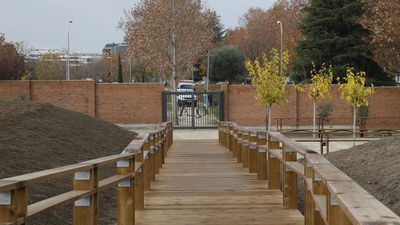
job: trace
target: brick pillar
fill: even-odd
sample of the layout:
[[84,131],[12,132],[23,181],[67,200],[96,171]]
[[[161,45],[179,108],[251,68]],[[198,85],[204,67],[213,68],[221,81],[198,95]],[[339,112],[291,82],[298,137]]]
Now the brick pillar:
[[224,93],[224,119],[225,121],[229,121],[230,120],[229,115],[229,86],[228,82],[223,82],[225,83],[220,83],[221,91],[225,92]]
[[92,117],[96,118],[96,82],[94,81],[87,81],[88,83],[87,93],[88,105],[88,115],[92,116]]

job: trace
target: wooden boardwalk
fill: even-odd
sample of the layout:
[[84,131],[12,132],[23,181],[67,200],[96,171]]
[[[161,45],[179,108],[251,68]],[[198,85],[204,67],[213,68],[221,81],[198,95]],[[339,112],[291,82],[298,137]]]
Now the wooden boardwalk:
[[136,212],[136,225],[189,225],[206,224],[219,225],[276,224],[297,225],[304,224],[304,218],[298,210],[282,208],[282,193],[278,190],[268,190],[266,181],[258,181],[255,174],[249,174],[248,169],[241,168],[231,153],[218,144],[218,140],[184,140],[175,142],[168,153],[168,157],[150,191],[145,193],[145,210]]

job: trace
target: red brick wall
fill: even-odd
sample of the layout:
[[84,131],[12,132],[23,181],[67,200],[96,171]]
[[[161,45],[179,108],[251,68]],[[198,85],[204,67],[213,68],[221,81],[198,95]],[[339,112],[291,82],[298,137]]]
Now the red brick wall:
[[98,84],[96,91],[96,105],[97,107],[96,114],[98,118],[114,123],[121,124],[154,124],[162,122],[162,109],[161,111],[163,84]]
[[114,123],[129,124],[153,124],[160,123],[162,118],[161,113],[161,94],[163,90],[163,84],[97,84],[93,81],[0,81],[0,99],[9,99],[17,97],[20,93],[24,93],[31,101],[48,103],[71,110],[79,112],[107,121]]
[[[258,105],[254,97],[256,94],[254,87],[250,85],[230,85],[222,84],[220,88],[226,92],[226,104],[227,102],[225,119],[236,122],[245,126],[260,126],[265,125],[265,107]],[[400,87],[375,87],[375,95],[369,97],[370,103],[370,114],[367,123],[367,127],[372,128],[400,128],[400,104],[398,104],[400,97]],[[289,125],[293,126],[300,125],[311,125],[313,114],[313,103],[308,97],[306,92],[297,92],[294,87],[288,87],[286,96],[288,100],[280,105],[273,106],[273,125],[277,123],[277,118],[283,118],[283,125]],[[332,102],[333,108],[330,124],[335,125],[352,125],[352,108],[340,98],[340,92],[335,84],[331,88],[332,97],[324,101]]]
[[37,102],[43,102],[52,104],[56,106],[65,108],[74,111],[80,112],[88,115],[95,116],[95,106],[94,97],[95,85],[94,81],[31,81],[31,100]]
[[[163,88],[163,84],[96,84],[92,81],[0,81],[0,98],[15,98],[21,93],[33,101],[50,103],[61,107],[87,114],[100,119],[115,123],[128,124],[153,124],[160,123],[162,118],[161,95]],[[250,85],[228,85],[224,83],[220,87],[225,93],[225,120],[233,121],[246,126],[260,126],[265,125],[265,106],[258,105],[255,99],[255,89]],[[400,96],[400,87],[376,87],[374,95],[370,97],[370,115],[366,125],[371,128],[400,128],[400,104],[398,104]],[[312,125],[312,102],[304,92],[297,92],[294,87],[288,87],[286,94],[288,102],[273,106],[273,125],[275,125],[278,118],[283,118],[283,125]],[[351,107],[340,99],[340,93],[337,86],[331,86],[332,98],[327,100],[333,103],[333,113],[330,124],[339,125],[351,125],[352,121]]]
[[3,99],[10,99],[15,98],[20,94],[24,94],[29,100],[30,96],[30,81],[11,81],[5,80],[7,81],[0,81],[0,98]]

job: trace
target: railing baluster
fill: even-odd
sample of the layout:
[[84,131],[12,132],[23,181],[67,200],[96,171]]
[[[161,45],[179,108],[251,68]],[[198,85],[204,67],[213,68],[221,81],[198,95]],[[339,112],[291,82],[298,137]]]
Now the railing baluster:
[[[76,201],[73,206],[73,225],[98,225],[98,196],[97,192],[95,193],[87,197],[82,198]],[[97,191],[98,186],[98,171],[97,166],[87,171],[81,171],[74,174],[73,187],[74,191]]]
[[258,153],[257,146],[257,133],[254,131],[250,131],[249,136],[249,147],[248,151],[249,167],[249,172],[252,173],[257,173],[257,157]]
[[[118,225],[134,225],[135,223],[135,184],[134,186],[135,181],[135,177],[132,177],[132,179],[122,182],[118,184],[117,193],[117,219]],[[135,173],[135,159],[131,158],[127,160],[122,160],[117,162],[117,175],[127,175]]]
[[266,142],[267,144],[266,135],[267,133],[262,131],[258,131],[260,132],[257,132],[257,141],[258,157],[257,168],[257,179],[260,180],[267,180],[267,157],[266,148],[267,150]]
[[139,149],[136,156],[135,157],[135,162],[140,163],[142,163],[142,165],[139,170],[135,172],[135,210],[143,210],[144,208],[144,166],[143,161],[144,163],[143,156],[143,150],[141,149]]
[[268,188],[271,189],[279,189],[280,187],[280,163],[279,159],[272,155],[269,151],[278,149],[279,147],[279,143],[278,141],[273,139],[269,134],[268,136],[268,142],[267,146],[268,154]]
[[249,158],[248,154],[249,150],[249,135],[248,131],[244,131],[242,135],[243,144],[242,145],[242,168],[249,168]]
[[283,159],[283,181],[284,181],[283,188],[283,206],[286,208],[293,209],[297,209],[297,175],[295,171],[291,169],[287,166],[284,163],[285,162],[297,161],[297,154],[294,150],[290,149],[284,144],[283,145],[282,153]]
[[26,187],[22,187],[20,188],[4,192],[0,192],[0,223],[5,222],[3,223],[7,223],[16,222],[20,220],[25,221],[23,224],[27,223],[26,222],[27,210],[27,194]]

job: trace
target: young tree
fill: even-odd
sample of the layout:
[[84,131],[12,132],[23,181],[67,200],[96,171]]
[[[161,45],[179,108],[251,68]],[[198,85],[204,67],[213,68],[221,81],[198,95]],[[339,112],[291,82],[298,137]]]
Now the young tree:
[[210,79],[217,81],[230,81],[230,82],[242,80],[246,71],[245,64],[245,58],[243,53],[235,47],[231,45],[227,45],[213,50],[210,55],[210,67],[211,75]]
[[371,55],[368,44],[365,41],[368,37],[369,32],[361,26],[358,22],[363,12],[363,5],[361,0],[310,0],[308,5],[304,9],[306,15],[300,25],[300,29],[306,40],[297,42],[296,53],[297,51],[297,57],[293,64],[294,72],[291,78],[297,82],[309,79],[308,71],[311,71],[311,62],[315,62],[318,67],[325,63],[332,65],[335,75],[345,74],[347,66],[353,67],[361,71],[366,71],[368,75],[367,80],[370,84],[372,82],[376,84],[383,85],[393,84],[394,81],[380,68],[376,62],[371,59]]
[[319,101],[329,96],[329,88],[333,80],[333,76],[332,67],[330,66],[327,68],[324,63],[318,70],[315,65],[316,64],[312,64],[313,68],[311,71],[311,83],[305,87],[305,91],[306,90],[309,97],[309,98],[313,100],[313,136],[315,139],[316,125],[316,107],[317,101]]
[[[252,77],[252,83],[256,89],[257,94],[256,97],[260,104],[267,106],[267,112],[268,116],[267,120],[268,122],[267,126],[269,131],[271,131],[272,109],[272,104],[278,104],[282,101],[286,100],[284,96],[285,89],[286,85],[286,77],[280,75],[280,60],[278,52],[276,49],[272,49],[269,58],[265,52],[262,56],[262,63],[257,59],[253,62],[249,60],[245,63],[250,76]],[[283,54],[282,71],[286,71],[289,59],[287,50]]]
[[12,43],[6,42],[4,34],[0,33],[0,80],[15,80],[19,79],[24,75],[25,69],[24,56],[23,56],[18,53],[16,45]]
[[346,71],[346,76],[342,79],[347,83],[338,83],[341,90],[341,98],[345,100],[348,104],[352,105],[353,109],[353,138],[355,138],[356,126],[356,122],[357,108],[364,106],[368,106],[369,104],[367,97],[374,93],[373,87],[365,87],[366,79],[366,72],[355,72],[355,69],[350,67]]
[[176,89],[175,83],[179,73],[184,71],[185,66],[197,56],[204,54],[210,48],[215,37],[212,19],[214,14],[209,9],[205,9],[201,0],[142,0],[127,14],[125,19],[120,26],[125,31],[125,41],[127,42],[130,55],[136,57],[147,66],[152,71],[164,72],[170,74],[169,78],[171,86]]

